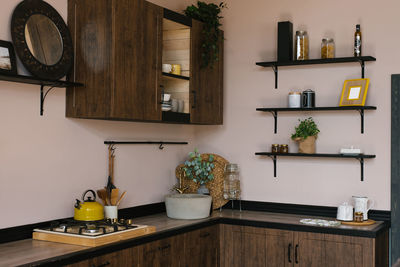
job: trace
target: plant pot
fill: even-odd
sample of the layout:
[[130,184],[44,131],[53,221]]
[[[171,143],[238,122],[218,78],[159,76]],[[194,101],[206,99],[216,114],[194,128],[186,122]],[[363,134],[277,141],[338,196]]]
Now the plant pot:
[[206,195],[210,195],[209,189],[204,185],[206,184],[202,184],[197,190],[197,193],[200,194]]
[[316,150],[315,147],[315,143],[317,136],[310,136],[305,139],[303,138],[295,138],[294,141],[297,141],[299,146],[298,152],[300,153],[313,154],[314,154]]

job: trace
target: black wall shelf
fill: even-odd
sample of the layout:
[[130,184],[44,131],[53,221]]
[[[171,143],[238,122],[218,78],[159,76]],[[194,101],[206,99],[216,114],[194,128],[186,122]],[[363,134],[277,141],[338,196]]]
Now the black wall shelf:
[[359,160],[360,164],[361,172],[361,181],[364,181],[364,159],[376,158],[376,155],[360,154],[339,154],[319,153],[315,154],[295,153],[283,153],[261,152],[256,152],[255,155],[263,156],[267,156],[271,158],[273,160],[274,168],[274,177],[278,176],[277,175],[276,169],[277,170],[276,164],[277,158],[278,156],[291,157],[303,157],[324,158],[348,158],[355,159]]
[[339,107],[335,106],[337,107],[325,107],[303,108],[256,108],[257,111],[266,112],[271,112],[274,118],[274,132],[276,135],[277,131],[277,126],[278,112],[296,112],[303,111],[307,112],[322,111],[342,111],[355,110],[359,111],[361,118],[361,133],[364,133],[364,110],[375,110],[378,108],[374,106],[347,106]]
[[[79,83],[67,82],[69,81],[53,80],[41,79],[35,78],[31,76],[20,75],[0,74],[0,80],[11,82],[21,83],[28,84],[36,85],[40,85],[40,114],[42,117],[43,113],[43,107],[45,99],[50,90],[54,88],[64,88],[72,86],[77,87],[83,86],[83,84]],[[47,87],[45,86],[51,87],[45,92],[44,91],[44,87]]]
[[166,77],[171,78],[185,80],[190,80],[190,78],[186,76],[178,75],[170,73],[162,72],[162,75]]
[[154,144],[159,145],[159,149],[162,150],[164,147],[164,145],[186,145],[189,143],[187,142],[181,142],[163,141],[104,141],[104,144],[112,146],[120,144],[126,145],[147,144]]
[[365,62],[370,61],[376,61],[376,58],[369,56],[363,56],[361,57],[346,57],[326,59],[317,59],[301,60],[281,62],[276,61],[272,62],[257,62],[256,65],[263,67],[272,67],[275,75],[275,89],[279,88],[278,87],[278,66],[290,66],[307,65],[322,64],[345,63],[358,62],[361,66],[361,78],[365,78]]

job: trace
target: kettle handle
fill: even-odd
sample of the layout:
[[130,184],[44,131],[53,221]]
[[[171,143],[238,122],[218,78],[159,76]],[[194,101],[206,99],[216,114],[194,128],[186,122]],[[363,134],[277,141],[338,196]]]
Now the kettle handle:
[[83,192],[82,199],[85,203],[85,197],[88,192],[92,193],[94,199],[92,200],[89,198],[91,197],[88,197],[88,201],[97,201],[96,200],[96,194],[93,190],[89,189],[88,191],[87,189],[84,193]]

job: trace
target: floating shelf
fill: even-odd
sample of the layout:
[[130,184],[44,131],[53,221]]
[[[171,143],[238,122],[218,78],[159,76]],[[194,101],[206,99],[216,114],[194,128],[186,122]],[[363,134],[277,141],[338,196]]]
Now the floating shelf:
[[370,61],[376,61],[376,58],[369,56],[363,56],[361,57],[345,57],[337,58],[323,59],[319,59],[299,60],[291,61],[277,62],[279,61],[271,62],[257,62],[256,65],[264,67],[272,67],[275,75],[275,88],[278,89],[278,66],[290,66],[307,65],[322,64],[345,63],[358,62],[361,66],[361,78],[365,78],[365,62]]
[[276,135],[277,131],[277,126],[278,112],[293,112],[304,111],[308,112],[321,111],[342,111],[355,110],[359,111],[361,118],[361,133],[364,133],[364,110],[375,110],[378,108],[374,106],[347,106],[339,107],[335,106],[337,107],[325,107],[303,108],[256,108],[257,111],[266,112],[271,112],[274,118],[274,132]]
[[304,157],[325,158],[348,158],[355,159],[359,160],[361,169],[361,181],[364,181],[364,159],[376,158],[376,155],[360,154],[339,154],[319,153],[315,154],[295,153],[283,153],[261,152],[256,152],[255,155],[263,156],[267,156],[271,158],[273,160],[274,168],[274,177],[276,177],[276,168],[277,170],[276,164],[277,158],[278,156],[291,157]]
[[[44,101],[47,95],[51,89],[56,88],[64,88],[72,86],[77,87],[83,86],[83,84],[79,83],[67,82],[69,81],[53,80],[41,79],[35,78],[31,76],[19,75],[4,74],[0,74],[0,80],[11,82],[21,83],[28,84],[39,85],[41,86],[40,91],[40,114],[42,117],[43,113],[43,109]],[[44,87],[46,86],[50,87],[44,94]]]
[[190,80],[190,77],[180,75],[176,75],[171,73],[162,72],[162,74],[164,77],[176,79],[186,80]]

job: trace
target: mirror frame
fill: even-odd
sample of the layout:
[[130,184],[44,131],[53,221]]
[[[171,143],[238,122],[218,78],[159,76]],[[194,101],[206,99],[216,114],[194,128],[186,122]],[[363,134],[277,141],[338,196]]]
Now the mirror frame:
[[[74,53],[70,32],[62,17],[60,15],[54,8],[47,3],[41,0],[24,0],[16,7],[13,13],[11,23],[11,33],[16,52],[22,63],[29,72],[35,76],[42,79],[57,80],[67,75],[73,65]],[[35,58],[28,47],[25,36],[25,28],[30,16],[38,14],[43,15],[50,19],[56,26],[62,39],[63,47],[62,55],[59,61],[53,65],[47,65],[42,63]]]

